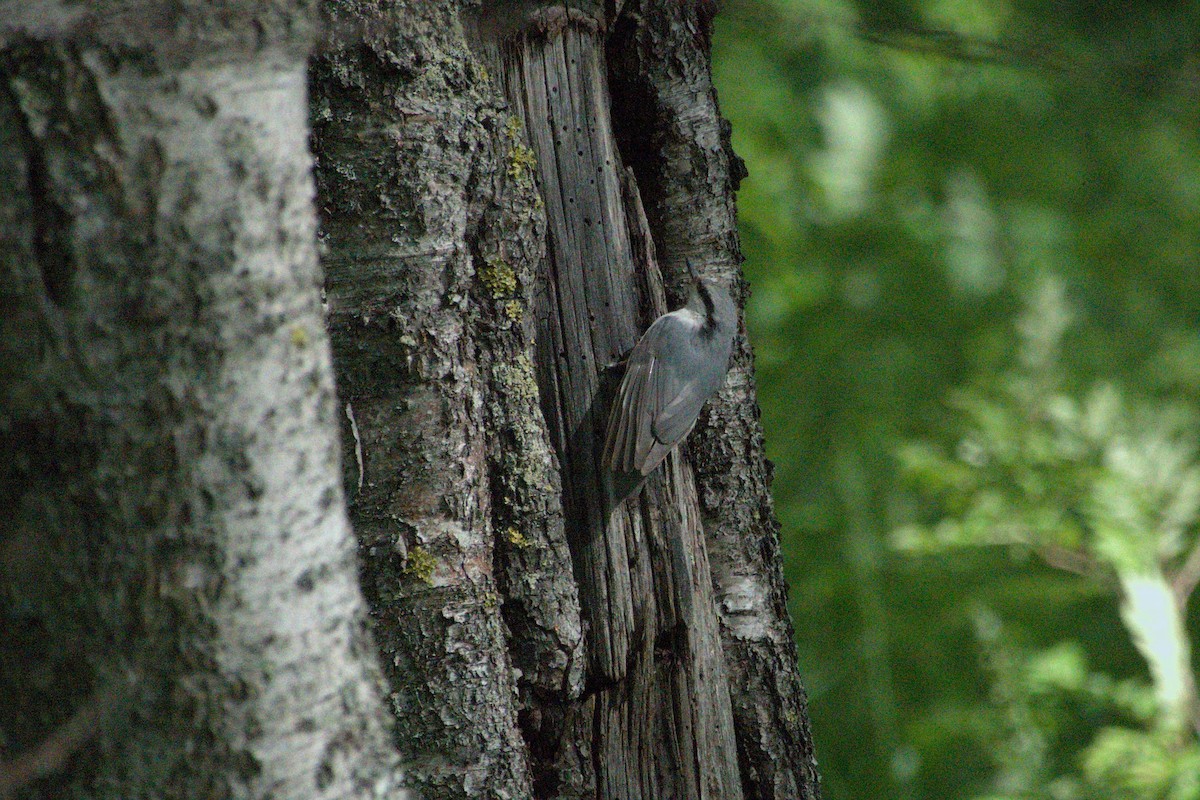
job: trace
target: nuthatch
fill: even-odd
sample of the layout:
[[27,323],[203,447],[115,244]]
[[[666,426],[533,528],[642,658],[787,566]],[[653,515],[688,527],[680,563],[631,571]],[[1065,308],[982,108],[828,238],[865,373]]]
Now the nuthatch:
[[609,415],[602,463],[611,476],[610,492],[612,508],[637,491],[648,476],[692,429],[703,405],[723,385],[737,323],[736,310],[728,287],[698,275],[688,262],[693,284],[686,306],[658,317],[633,348]]

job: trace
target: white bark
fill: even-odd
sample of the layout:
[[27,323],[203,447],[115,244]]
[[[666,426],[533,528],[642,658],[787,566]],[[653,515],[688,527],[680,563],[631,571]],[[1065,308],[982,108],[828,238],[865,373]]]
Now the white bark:
[[[3,315],[0,333],[6,340],[0,436],[13,461],[0,469],[0,495],[16,498],[15,547],[4,551],[0,622],[45,630],[44,652],[30,653],[29,674],[71,662],[74,693],[84,689],[104,708],[88,733],[96,758],[76,758],[48,791],[58,796],[121,797],[363,798],[400,796],[341,485],[330,352],[321,314],[308,143],[304,16],[278,21],[274,8],[246,2],[225,19],[201,9],[186,11],[155,43],[152,29],[87,29],[118,42],[10,43],[0,54],[0,155],[16,168],[0,181],[0,287],[20,314]],[[44,708],[17,721],[0,711],[0,729],[50,739],[69,702],[21,673],[0,675],[0,691],[30,707],[44,691]]]

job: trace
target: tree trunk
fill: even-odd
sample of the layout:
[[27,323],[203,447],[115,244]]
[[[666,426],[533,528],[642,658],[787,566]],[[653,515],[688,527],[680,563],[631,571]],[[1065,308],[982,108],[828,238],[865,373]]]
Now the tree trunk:
[[354,523],[363,554],[364,578],[411,781],[425,798],[532,796],[528,754],[518,726],[518,680],[528,709],[544,708],[547,721],[582,689],[582,629],[563,526],[558,473],[538,409],[530,342],[529,296],[543,247],[544,222],[534,189],[531,162],[463,38],[456,2],[411,1],[358,6],[327,2],[329,43],[312,72],[322,236],[327,254],[329,321],[347,430],[345,449]]
[[728,687],[713,608],[712,590],[690,465],[675,453],[647,485],[642,495],[609,516],[598,467],[612,386],[605,386],[606,368],[627,353],[650,320],[667,310],[652,291],[639,303],[638,281],[648,288],[659,280],[652,247],[633,245],[652,241],[638,212],[636,183],[626,177],[613,135],[605,58],[605,21],[584,11],[547,4],[517,15],[485,14],[476,25],[482,46],[491,50],[506,93],[524,123],[536,158],[550,226],[545,288],[534,301],[538,325],[538,368],[542,405],[562,468],[568,535],[588,631],[588,697],[577,713],[589,717],[597,793],[601,797],[737,798],[741,796]]
[[327,249],[329,315],[346,424],[344,451],[368,594],[411,778],[428,797],[649,798],[817,798],[816,773],[785,600],[748,344],[740,337],[730,379],[684,450],[669,458],[640,496],[610,518],[603,507],[598,454],[618,361],[666,304],[656,253],[662,253],[672,297],[681,300],[687,258],[713,273],[735,274],[740,260],[732,195],[738,175],[709,78],[709,21],[702,4],[486,2],[461,13],[459,3],[409,1],[354,7],[327,2],[329,44],[312,73],[322,237]]
[[[722,643],[729,674],[740,765],[747,797],[765,800],[819,797],[819,785],[805,696],[797,669],[793,627],[788,614],[778,533],[770,492],[770,466],[765,457],[750,344],[743,331],[736,344],[725,388],[709,405],[691,437],[689,451],[696,468],[703,528],[712,565]],[[742,262],[733,194],[746,169],[731,149],[729,123],[720,117],[711,75],[712,2],[679,3],[631,0],[613,28],[609,48],[618,141],[641,186],[652,237],[669,262],[668,271],[681,276],[682,262],[715,263],[732,272]]]
[[151,798],[234,797],[340,798],[390,796],[395,775],[339,477],[332,373],[319,300],[305,94],[305,60],[313,30],[299,2],[227,2],[220,7],[106,3],[94,10],[48,3],[0,5],[0,299],[0,507],[0,695],[0,796]]
[[[395,774],[372,655],[380,654],[408,780],[426,798],[817,798],[816,775],[786,608],[747,341],[740,337],[729,380],[685,444],[624,507],[605,508],[597,461],[619,360],[650,321],[683,295],[684,261],[729,278],[740,263],[732,196],[738,173],[710,86],[707,3],[402,0],[324,4],[326,42],[309,73],[328,325],[341,397],[334,402],[314,253],[303,70],[311,29],[300,4],[232,1],[218,5],[101,4],[96,10],[0,3],[0,165],[0,312],[0,437],[10,456],[0,469],[2,601],[0,796],[345,798],[389,795]],[[343,503],[348,488],[375,641],[366,632]],[[343,422],[341,486],[333,426]]]

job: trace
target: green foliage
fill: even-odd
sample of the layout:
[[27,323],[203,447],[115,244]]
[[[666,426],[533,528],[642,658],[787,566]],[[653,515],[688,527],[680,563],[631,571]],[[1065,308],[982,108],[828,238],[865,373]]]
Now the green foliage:
[[[1002,640],[997,617],[983,609],[979,615],[987,619],[980,636],[993,672],[993,703],[1006,710],[1001,722],[1003,736],[993,744],[997,766],[992,791],[976,796],[975,800],[1017,800],[1027,798],[1046,798],[1052,800],[1194,800],[1200,795],[1200,749],[1192,736],[1185,737],[1138,723],[1153,723],[1158,707],[1152,690],[1139,681],[1115,682],[1106,675],[1089,671],[1083,653],[1076,643],[1065,642],[1032,654]],[[1065,734],[1065,712],[1072,702],[1078,707],[1111,708],[1122,722],[1099,727],[1093,739],[1073,755],[1074,772],[1055,775],[1049,773],[1051,745]]]
[[[1200,470],[1195,439],[1197,421],[1189,409],[1161,401],[1130,401],[1108,383],[1095,386],[1080,400],[1059,387],[1061,343],[1071,317],[1060,282],[1044,275],[1018,322],[1018,366],[995,380],[959,393],[956,404],[966,431],[952,455],[925,441],[902,447],[900,459],[909,476],[937,498],[942,517],[934,524],[908,523],[893,534],[894,545],[910,552],[933,552],[949,548],[1002,545],[1040,553],[1047,562],[1119,588],[1122,621],[1133,643],[1145,659],[1154,686],[1089,674],[1081,648],[1068,641],[1029,655],[1020,671],[993,631],[1000,623],[989,613],[978,635],[992,661],[993,700],[1008,711],[1008,734],[994,750],[999,773],[993,782],[1025,796],[1047,793],[1078,798],[1089,786],[1107,797],[1152,798],[1197,798],[1200,787],[1194,768],[1200,753],[1193,731],[1197,702],[1188,638],[1181,616],[1187,597],[1185,554],[1200,550],[1195,534],[1200,517]],[[1047,744],[1056,734],[1056,723],[1033,714],[1033,698],[1056,694],[1079,695],[1132,717],[1141,727],[1103,727],[1080,752],[1081,774],[1050,777],[1045,773]]]
[[738,195],[747,274],[755,290],[748,312],[784,544],[791,599],[826,795],[839,798],[1194,797],[1196,745],[1187,698],[1196,623],[1174,599],[1185,586],[1200,515],[1196,406],[1200,396],[1200,105],[1195,102],[1200,9],[1195,3],[1049,5],[1028,0],[729,0],[718,20],[714,68],[723,108],[734,124],[734,145],[751,170]]
[[1115,800],[1140,800],[1144,798],[1161,798],[1165,800],[1193,800],[1200,797],[1200,749],[1193,743],[1182,747],[1174,737],[1123,728],[1111,727],[1102,730],[1083,754],[1082,770],[1094,796],[1111,798]]
[[896,532],[895,544],[911,551],[950,546],[1005,544],[1045,550],[1051,558],[1073,558],[1078,565],[1094,565],[1116,574],[1145,574],[1182,554],[1200,517],[1200,464],[1197,460],[1195,413],[1181,404],[1127,400],[1112,384],[1099,384],[1078,398],[1056,387],[1060,344],[1067,318],[1061,284],[1048,280],[1037,292],[1021,320],[1021,368],[1004,374],[996,384],[958,392],[953,401],[968,429],[951,454],[928,440],[906,445],[900,451],[901,464],[929,493],[939,495],[943,509],[954,512],[935,525],[910,524]]

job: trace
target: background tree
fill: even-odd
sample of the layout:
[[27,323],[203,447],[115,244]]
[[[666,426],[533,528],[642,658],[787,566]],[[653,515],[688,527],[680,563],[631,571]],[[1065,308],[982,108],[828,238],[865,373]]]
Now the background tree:
[[[809,681],[827,794],[840,797],[1192,797],[1196,739],[1188,720],[1189,644],[1196,642],[1196,603],[1186,604],[1197,532],[1192,510],[1198,358],[1196,320],[1200,155],[1196,98],[1197,6],[1188,2],[1070,5],[1035,2],[736,2],[718,18],[714,73],[750,176],[739,195],[749,278],[757,290],[746,312],[756,347],[769,451],[778,465],[776,490],[803,673]],[[1131,604],[1130,575],[1139,575],[1158,605]],[[1163,623],[1160,637],[1144,636],[1149,619]]]

